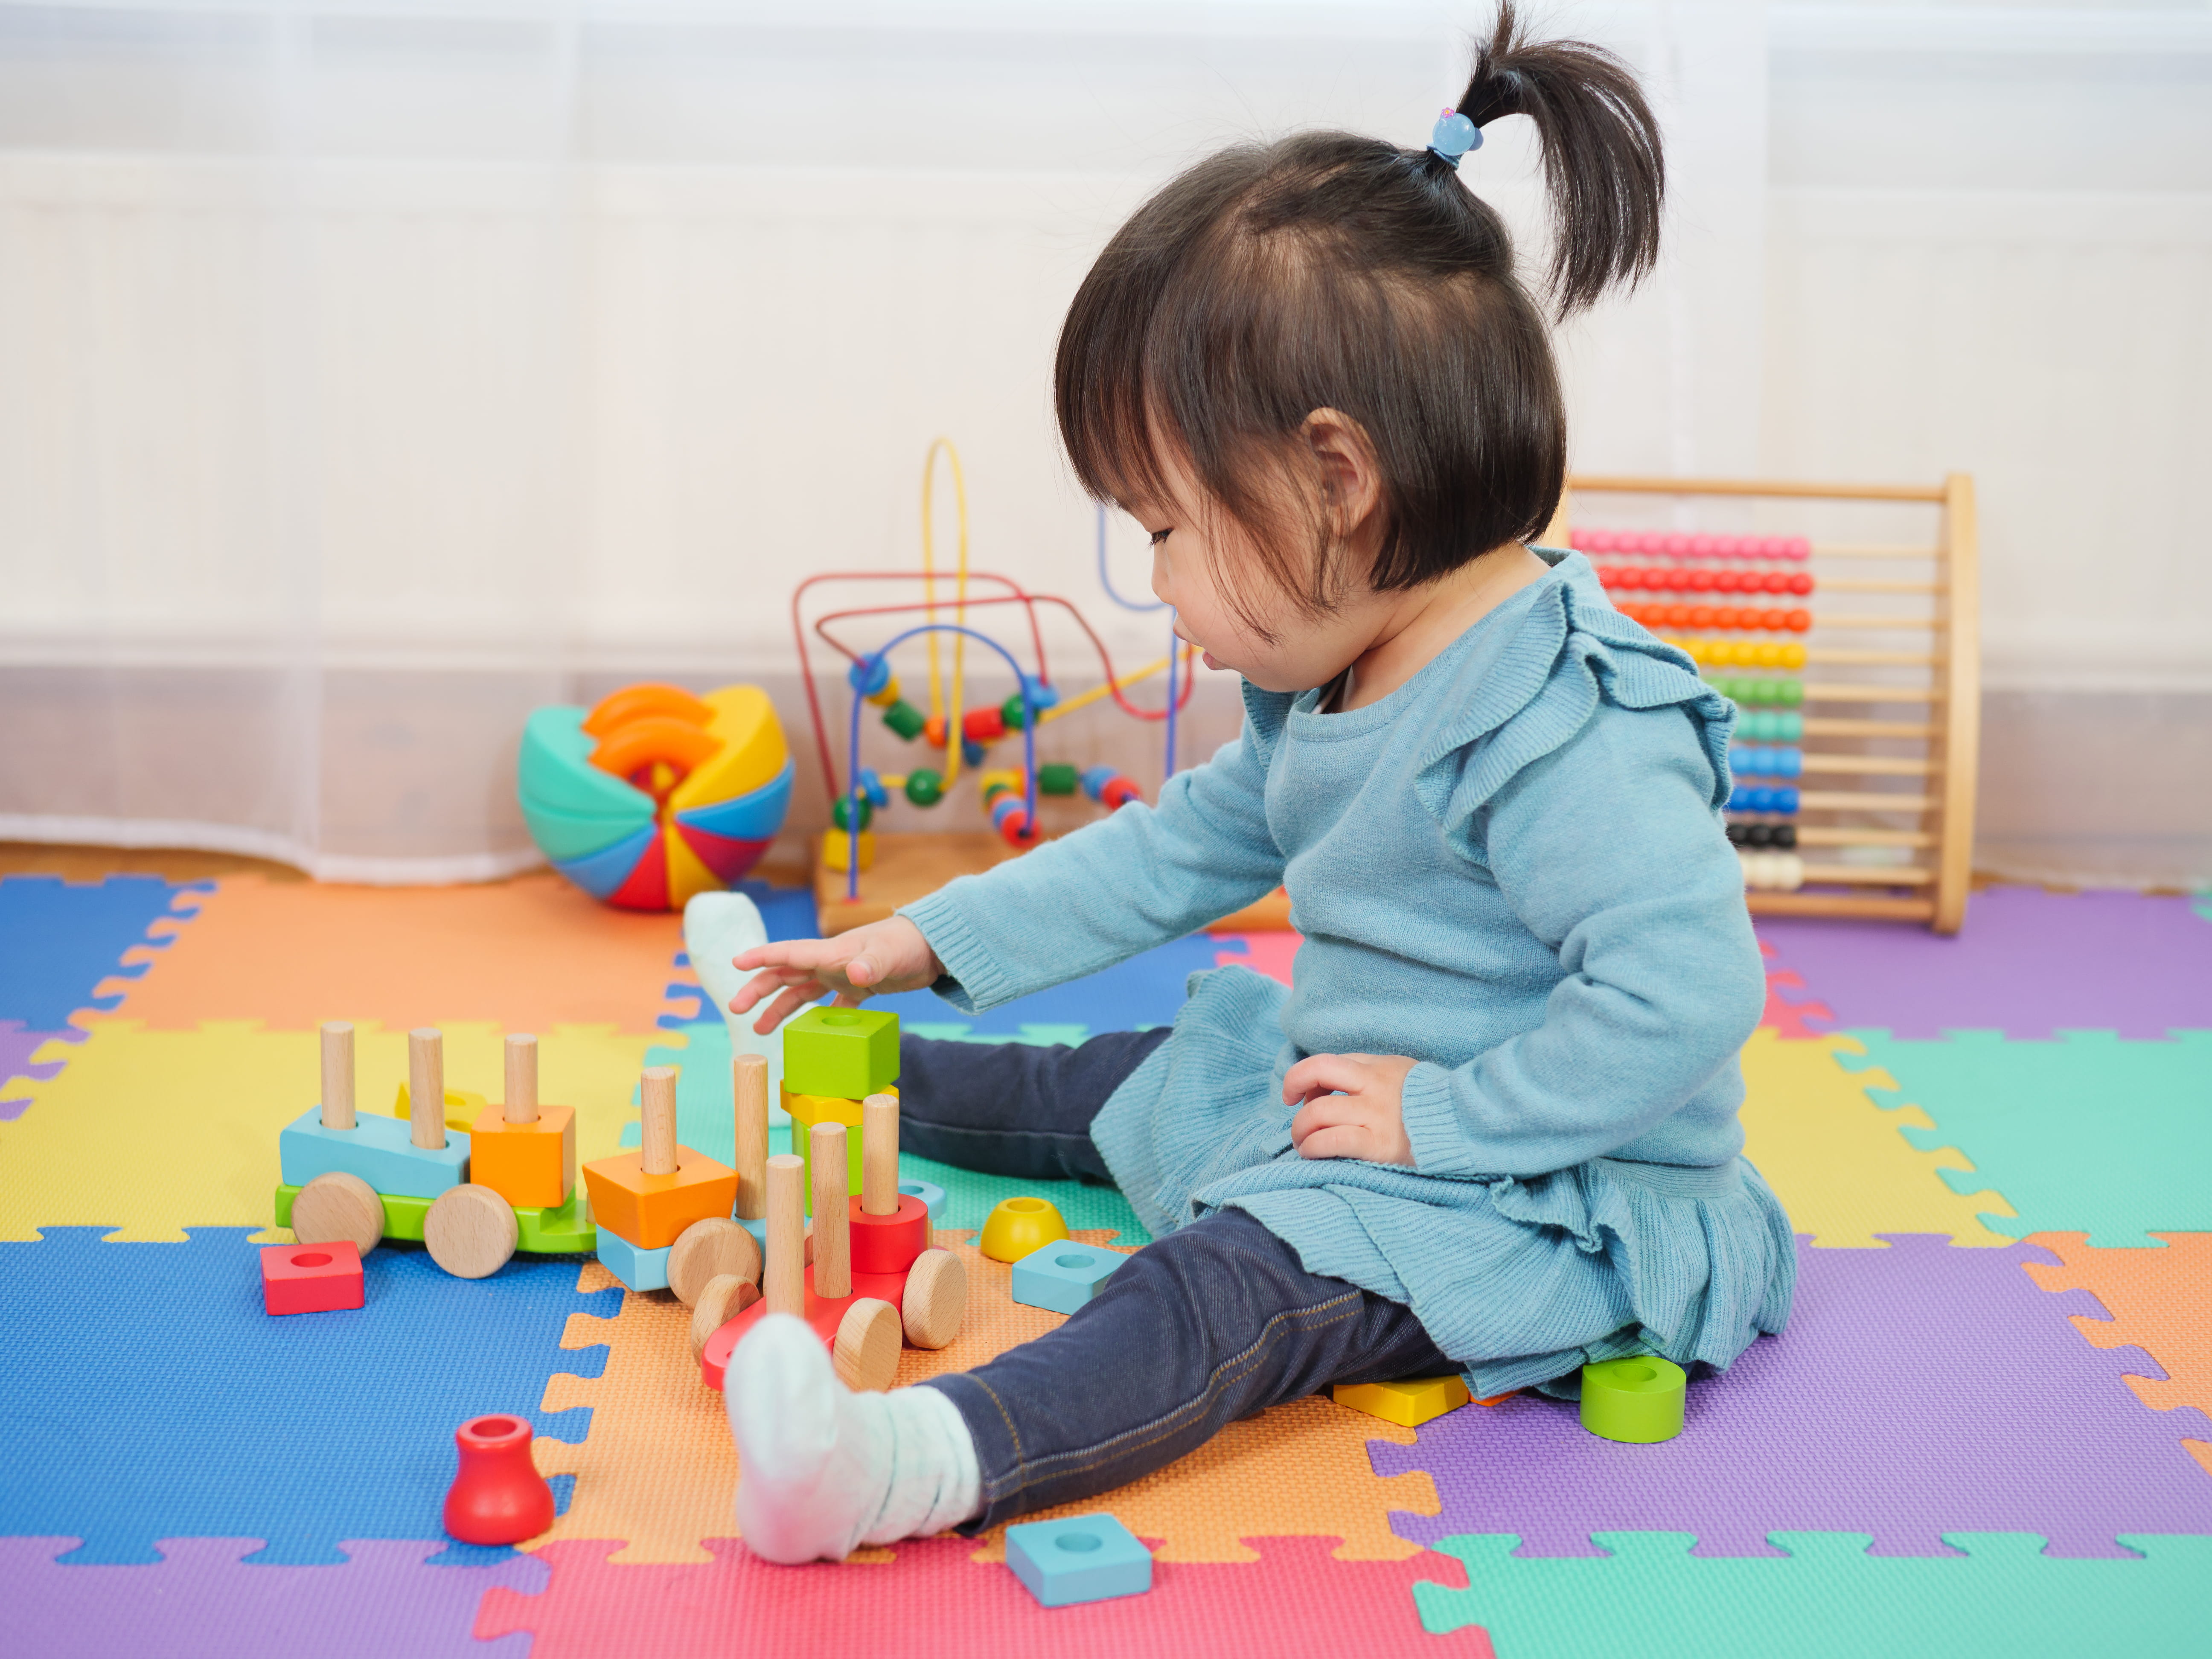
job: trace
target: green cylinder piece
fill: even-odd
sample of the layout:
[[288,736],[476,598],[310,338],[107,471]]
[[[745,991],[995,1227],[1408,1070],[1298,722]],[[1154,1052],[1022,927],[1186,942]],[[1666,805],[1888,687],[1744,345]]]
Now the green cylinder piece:
[[1022,695],[1018,692],[1010,696],[1000,707],[1000,715],[1006,729],[1010,732],[1022,730],[1024,723],[1024,708]]
[[1583,1426],[1593,1434],[1618,1442],[1645,1444],[1674,1438],[1683,1428],[1686,1375],[1681,1368],[1656,1355],[1637,1355],[1586,1365],[1582,1370],[1580,1419]]
[[[851,822],[851,810],[854,804],[854,797],[842,794],[832,805],[832,820],[837,830],[848,831],[854,827]],[[869,828],[872,816],[872,807],[864,797],[859,799],[859,829],[865,830]]]
[[1077,767],[1066,763],[1048,763],[1038,768],[1037,782],[1039,792],[1045,795],[1065,796],[1075,794],[1079,786],[1079,777]]
[[917,768],[908,773],[903,792],[909,803],[918,807],[927,807],[936,805],[943,797],[943,781],[941,774],[933,769]]
[[1783,705],[1793,707],[1802,703],[1805,695],[1803,684],[1801,680],[1791,679],[1778,682],[1776,701]]
[[902,700],[894,702],[884,711],[883,723],[904,740],[911,741],[923,732],[927,720],[921,711]]

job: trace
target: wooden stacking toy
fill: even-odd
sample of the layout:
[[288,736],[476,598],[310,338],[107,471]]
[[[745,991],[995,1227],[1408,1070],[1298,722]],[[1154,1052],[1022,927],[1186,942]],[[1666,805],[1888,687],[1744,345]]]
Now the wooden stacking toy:
[[356,1110],[354,1026],[331,1021],[321,1030],[322,1103],[279,1132],[282,1182],[276,1192],[276,1220],[303,1243],[347,1242],[364,1255],[385,1239],[422,1242],[439,1267],[459,1278],[483,1278],[496,1271],[519,1249],[547,1254],[589,1253],[598,1242],[575,1183],[574,1109],[538,1103],[536,1037],[519,1033],[506,1039],[507,1101],[494,1108],[478,1095],[445,1089],[442,1033],[432,1027],[409,1033],[410,1077],[391,1118]]
[[729,1221],[739,1189],[738,1172],[677,1141],[677,1069],[670,1066],[645,1068],[641,1085],[641,1145],[637,1150],[587,1164],[583,1173],[599,1236],[600,1261],[632,1291],[668,1288],[672,1249],[695,1223]]

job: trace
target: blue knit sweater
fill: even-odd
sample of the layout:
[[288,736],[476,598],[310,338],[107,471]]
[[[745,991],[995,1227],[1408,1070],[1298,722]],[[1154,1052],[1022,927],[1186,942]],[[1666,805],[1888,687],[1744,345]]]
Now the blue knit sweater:
[[[1291,989],[1237,967],[1195,975],[1173,1036],[1113,1096],[1091,1134],[1141,1219],[1158,1234],[1224,1205],[1245,1208],[1297,1249],[1305,1266],[1409,1304],[1481,1393],[1568,1376],[1583,1361],[1643,1348],[1722,1366],[1786,1316],[1795,1264],[1786,1217],[1740,1153],[1738,1051],[1762,1012],[1765,982],[1735,855],[1719,826],[1732,711],[1681,655],[1616,612],[1580,556],[1545,553],[1553,572],[1511,598],[1385,699],[1346,714],[1316,714],[1317,695],[1246,691],[1240,738],[1140,804],[906,908],[948,969],[939,994],[973,1011],[1108,966],[1286,886],[1301,933]],[[1414,1168],[1298,1157],[1280,1079],[1304,1054],[1347,1051],[1413,1057],[1402,1097]]]

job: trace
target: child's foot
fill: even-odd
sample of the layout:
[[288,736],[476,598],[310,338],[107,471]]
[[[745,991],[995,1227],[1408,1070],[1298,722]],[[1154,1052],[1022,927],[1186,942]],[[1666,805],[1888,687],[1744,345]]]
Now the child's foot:
[[842,1559],[860,1544],[889,1542],[955,1526],[978,1512],[980,1482],[972,1441],[951,1401],[932,1389],[854,1395],[836,1377],[825,1345],[805,1322],[787,1316],[766,1317],[736,1346],[726,1376],[726,1406],[742,1467],[735,1508],[738,1528],[748,1546],[763,1559],[781,1563]]

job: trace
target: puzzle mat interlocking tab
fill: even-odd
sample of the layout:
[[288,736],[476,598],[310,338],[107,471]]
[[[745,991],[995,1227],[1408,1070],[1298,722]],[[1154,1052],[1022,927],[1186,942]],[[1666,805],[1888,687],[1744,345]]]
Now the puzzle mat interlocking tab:
[[[319,1038],[312,1030],[268,1031],[251,1022],[208,1023],[191,1031],[148,1030],[132,1018],[82,1016],[90,1033],[83,1043],[41,1054],[69,1060],[53,1077],[25,1085],[33,1108],[0,1127],[0,1240],[30,1240],[42,1226],[85,1225],[111,1228],[117,1241],[179,1241],[186,1227],[269,1226],[279,1175],[278,1131],[316,1103],[319,1091]],[[620,1034],[604,1027],[556,1027],[540,1036],[541,1098],[577,1106],[579,1158],[605,1157],[616,1151],[645,1052],[663,1033]],[[447,1087],[500,1097],[503,1091],[502,1034],[490,1024],[445,1024]],[[362,1024],[356,1036],[359,1102],[365,1109],[389,1112],[407,1073],[405,1030]]]
[[1950,1532],[1946,1540],[1962,1553],[1942,1559],[1882,1557],[1867,1553],[1865,1534],[1777,1531],[1771,1541],[1788,1559],[1716,1559],[1692,1554],[1690,1534],[1606,1532],[1595,1540],[1612,1553],[1594,1559],[1519,1559],[1510,1534],[1446,1538],[1437,1547],[1465,1565],[1467,1589],[1417,1581],[1412,1588],[1426,1629],[1442,1632],[1481,1620],[1504,1659],[1536,1655],[1576,1659],[1620,1652],[1644,1659],[2019,1659],[2043,1656],[2128,1656],[2130,1659],[2187,1659],[2203,1651],[2203,1586],[2212,1581],[2212,1537],[2129,1537],[2145,1559],[2059,1560],[2042,1555],[2033,1534]]
[[1894,1237],[1888,1249],[1801,1249],[1797,1303],[1784,1335],[1760,1338],[1723,1376],[1692,1384],[1683,1435],[1660,1445],[1621,1447],[1582,1431],[1573,1406],[1523,1395],[1486,1411],[1459,1410],[1422,1427],[1413,1447],[1377,1446],[1375,1465],[1387,1474],[1423,1468],[1435,1477],[1443,1509],[1435,1518],[1398,1517],[1399,1532],[1425,1544],[1458,1534],[1517,1534],[1528,1555],[1588,1555],[1593,1530],[1692,1532],[1700,1555],[1765,1555],[1769,1531],[1870,1532],[1881,1555],[1940,1554],[1945,1531],[2030,1531],[2050,1540],[2053,1556],[2116,1556],[2118,1533],[2212,1533],[2212,1483],[2180,1443],[2212,1432],[2212,1420],[2193,1407],[2148,1412],[2121,1378],[2161,1374],[2140,1348],[2092,1348],[2063,1317],[2105,1311],[2078,1291],[2055,1296],[2035,1285],[2021,1265],[2051,1259],[2034,1244],[1959,1250],[1941,1237]]
[[[544,1389],[544,1411],[592,1407],[591,1432],[576,1445],[539,1442],[539,1468],[575,1476],[575,1500],[535,1550],[574,1540],[623,1540],[611,1557],[616,1565],[704,1563],[708,1541],[735,1532],[730,1502],[739,1477],[720,1396],[703,1387],[686,1341],[689,1312],[665,1292],[624,1295],[616,1316],[575,1316],[565,1340],[607,1349],[606,1364],[593,1381],[556,1375]],[[1391,1530],[1392,1513],[1436,1514],[1436,1492],[1424,1475],[1379,1477],[1369,1459],[1371,1441],[1410,1442],[1413,1433],[1315,1398],[1293,1402],[1231,1427],[1197,1453],[1114,1493],[1042,1515],[1110,1511],[1139,1535],[1159,1540],[1158,1559],[1173,1562],[1250,1562],[1259,1559],[1243,1539],[1270,1534],[1325,1534],[1338,1540],[1334,1555],[1345,1560],[1403,1560],[1420,1549]],[[983,1257],[962,1234],[946,1230],[938,1238],[962,1255],[969,1274],[969,1310],[958,1339],[942,1352],[902,1351],[898,1384],[969,1368],[1063,1323],[1061,1316],[1012,1301],[1010,1267]],[[965,1546],[979,1562],[1003,1559],[1002,1528]],[[593,1288],[615,1283],[595,1262],[580,1282]],[[1084,1231],[1083,1242],[1108,1243],[1108,1233]]]
[[8,1405],[0,1416],[0,1534],[82,1538],[70,1562],[152,1562],[155,1540],[191,1537],[267,1540],[254,1564],[335,1562],[342,1539],[434,1539],[454,1466],[454,1426],[488,1411],[526,1416],[539,1433],[583,1438],[590,1413],[550,1414],[537,1408],[556,1369],[591,1370],[603,1356],[559,1350],[572,1311],[614,1306],[614,1296],[579,1296],[576,1263],[562,1258],[517,1258],[489,1281],[462,1281],[441,1273],[420,1249],[379,1249],[364,1260],[365,1306],[355,1311],[271,1319],[262,1309],[256,1254],[240,1229],[199,1231],[180,1245],[101,1243],[94,1230],[56,1229],[39,1243],[0,1244],[0,1345],[9,1355]]

